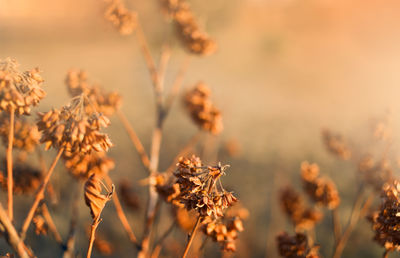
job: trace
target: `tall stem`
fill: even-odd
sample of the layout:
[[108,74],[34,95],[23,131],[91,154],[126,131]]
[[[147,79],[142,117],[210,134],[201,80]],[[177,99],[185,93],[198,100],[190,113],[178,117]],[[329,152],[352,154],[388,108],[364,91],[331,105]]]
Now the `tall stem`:
[[49,181],[52,174],[58,161],[60,158],[65,148],[61,148],[58,152],[58,153],[53,162],[43,182],[35,196],[35,198],[31,208],[29,211],[27,216],[23,224],[21,231],[21,238],[25,240],[26,233],[37,208],[40,202],[44,197],[44,193]]
[[94,242],[95,240],[95,233],[98,226],[101,220],[100,221],[100,216],[97,216],[97,217],[93,222],[91,226],[90,238],[89,243],[87,254],[87,258],[90,258],[91,256],[92,251]]
[[8,201],[8,215],[10,219],[10,221],[13,221],[13,164],[12,153],[14,134],[14,127],[15,109],[12,107],[10,111],[10,121],[8,138],[7,157],[7,179]]
[[199,215],[195,225],[192,230],[192,231],[190,235],[190,237],[187,244],[185,248],[185,250],[182,256],[182,258],[185,258],[187,255],[194,238],[196,232],[201,219],[201,216]]

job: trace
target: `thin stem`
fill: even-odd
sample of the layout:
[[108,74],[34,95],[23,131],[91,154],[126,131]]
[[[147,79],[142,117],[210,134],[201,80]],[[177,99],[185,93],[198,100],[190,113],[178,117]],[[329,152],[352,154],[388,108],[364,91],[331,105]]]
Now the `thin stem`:
[[5,239],[6,239],[8,243],[18,255],[19,257],[23,258],[27,258],[33,256],[28,254],[27,248],[24,243],[22,239],[20,239],[20,238],[8,215],[1,204],[0,205],[0,223],[3,225],[5,233]]
[[98,226],[101,221],[100,216],[97,216],[94,220],[91,226],[91,229],[89,243],[87,254],[87,258],[90,258],[91,256],[92,251],[94,242],[95,240],[95,236],[96,230]]
[[133,128],[126,117],[122,112],[123,111],[118,110],[117,113],[118,118],[119,118],[128,134],[140,157],[143,165],[146,169],[147,170],[149,170],[150,165],[150,161],[143,146],[143,145],[140,140]]
[[34,202],[33,203],[23,224],[20,234],[22,239],[25,239],[26,233],[37,208],[40,202],[44,197],[44,193],[48,183],[57,163],[61,156],[65,148],[61,148],[58,152],[58,153],[53,162],[43,182],[35,196]]
[[333,258],[340,258],[345,247],[348,241],[350,236],[356,225],[360,217],[360,212],[362,208],[363,199],[364,193],[364,186],[361,182],[359,188],[356,199],[354,203],[353,207],[348,224],[344,231],[342,235],[339,239],[335,247]]
[[388,258],[389,254],[389,250],[385,250],[382,256],[384,258]]
[[75,245],[75,239],[77,226],[78,222],[79,212],[79,202],[81,194],[81,183],[78,183],[78,186],[76,191],[74,191],[74,199],[72,207],[72,211],[71,214],[69,231],[67,239],[64,245],[64,249],[63,258],[71,258],[75,257],[74,253]]
[[46,204],[44,202],[41,207],[43,216],[47,223],[50,231],[51,231],[56,241],[60,244],[64,243],[63,242],[60,233],[59,233],[55,224],[50,213]]
[[336,209],[332,210],[332,222],[334,234],[335,243],[335,247],[338,243],[342,233],[341,230],[341,226],[339,218],[340,218],[339,215],[337,207]]
[[[118,197],[118,193],[114,193],[112,198],[114,203],[115,208],[118,216],[130,240],[137,248],[138,246],[139,248],[137,239],[132,229],[124,212]],[[107,184],[111,187],[112,183],[113,185],[112,179],[108,176],[110,175],[106,175],[104,178]]]
[[167,68],[167,66],[171,56],[171,50],[169,46],[167,45],[165,45],[162,50],[161,56],[160,58],[158,70],[158,74],[160,82],[160,88],[163,89],[165,80],[165,76]]
[[201,217],[200,215],[199,215],[195,225],[194,226],[191,233],[188,241],[186,245],[185,250],[182,256],[182,258],[185,258],[187,255],[190,247],[192,243],[196,232],[200,223]]
[[13,166],[12,153],[14,134],[14,127],[15,109],[12,107],[10,111],[10,122],[8,138],[7,157],[7,179],[8,201],[8,215],[11,221],[13,221]]

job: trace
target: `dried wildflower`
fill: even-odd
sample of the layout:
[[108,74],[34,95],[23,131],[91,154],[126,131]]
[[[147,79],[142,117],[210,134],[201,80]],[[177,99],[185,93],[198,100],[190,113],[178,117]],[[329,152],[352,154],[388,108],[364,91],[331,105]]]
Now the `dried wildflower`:
[[364,180],[368,185],[372,186],[375,191],[381,191],[383,185],[387,182],[391,180],[393,173],[390,163],[387,159],[383,159],[379,162],[376,162],[371,155],[366,155],[360,160],[358,169]]
[[137,16],[136,12],[129,11],[119,0],[110,0],[104,15],[106,19],[107,20],[112,23],[114,27],[118,30],[121,35],[128,35],[130,34],[136,29],[137,25]]
[[98,152],[105,151],[113,145],[107,135],[99,132],[100,127],[105,127],[109,125],[109,119],[102,114],[94,113],[87,115],[84,110],[84,96],[83,94],[72,99],[72,102],[68,105],[63,107],[61,111],[54,109],[46,113],[39,113],[39,117],[37,125],[42,134],[41,143],[45,143],[45,148],[48,149],[52,147],[59,149],[64,147],[64,155],[71,156],[78,154],[86,154],[94,150]]
[[349,160],[351,157],[351,151],[348,146],[347,144],[341,135],[332,133],[332,132],[326,129],[322,130],[322,135],[323,141],[328,151],[335,155],[344,160]]
[[370,218],[375,234],[374,240],[381,245],[388,251],[400,251],[400,185],[399,181],[396,180],[390,183],[387,183],[383,186],[382,197],[383,202],[379,210],[374,213]]
[[45,95],[44,90],[39,86],[42,84],[43,80],[39,73],[39,69],[35,68],[30,71],[21,72],[17,69],[19,64],[13,59],[8,58],[4,60],[0,60],[0,110],[10,112],[13,108],[16,114],[20,115],[23,114],[30,114],[31,108],[32,106],[36,106]]
[[187,50],[194,54],[204,55],[208,55],[214,53],[217,46],[214,40],[213,40],[201,29],[192,12],[190,8],[188,3],[184,0],[160,0],[164,11],[174,22],[176,29],[181,40]]
[[307,236],[301,233],[297,233],[293,236],[289,236],[285,231],[277,236],[276,241],[277,239],[277,245],[279,253],[282,257],[295,258],[316,258],[320,257],[318,253],[319,246],[309,246],[308,239],[307,241]]
[[229,251],[233,252],[236,251],[236,245],[235,241],[238,237],[238,233],[244,231],[243,220],[247,218],[249,214],[248,210],[240,206],[235,205],[228,209],[224,217],[220,218],[213,219],[212,217],[206,217],[202,222],[202,227],[203,233],[210,237],[215,241],[219,243],[224,251]]
[[137,194],[132,188],[132,186],[127,182],[129,181],[123,180],[125,181],[121,181],[119,188],[121,200],[125,205],[127,207],[133,210],[138,210],[140,206],[140,203],[139,198]]
[[174,181],[169,180],[167,181],[162,174],[156,177],[156,189],[158,193],[165,201],[171,203],[173,206],[182,207],[184,206],[180,203],[179,197],[181,192],[180,193],[180,188],[179,184]]
[[315,224],[319,222],[322,218],[322,213],[315,209],[306,207],[305,203],[302,197],[291,187],[287,187],[281,191],[280,196],[280,202],[283,210],[292,222],[297,230],[309,230],[315,227]]
[[[20,118],[15,120],[14,126],[14,130],[13,147],[26,151],[32,152],[39,143],[41,136],[36,125],[30,123],[22,118]],[[9,117],[4,115],[0,115],[0,135],[2,138],[3,143],[7,146],[8,144],[8,137],[10,126]]]
[[86,205],[89,206],[91,215],[92,215],[93,220],[97,220],[99,217],[106,203],[106,202],[110,200],[113,193],[114,189],[106,195],[102,194],[102,187],[101,176],[97,174],[92,174],[86,182],[85,184],[84,195]]
[[35,227],[35,231],[36,235],[47,235],[48,231],[48,226],[45,220],[42,216],[37,214],[37,216],[36,214],[32,220],[32,221]]
[[[13,180],[14,184],[13,191],[14,194],[33,194],[39,187],[41,183],[42,179],[42,175],[40,171],[26,163],[15,163],[13,169]],[[7,180],[6,175],[2,172],[0,172],[0,185],[3,190],[7,190]],[[3,163],[5,168],[6,161],[4,159]]]
[[70,70],[67,74],[66,80],[65,81],[69,92],[72,97],[75,97],[83,93],[86,97],[83,101],[85,101],[85,110],[87,114],[91,114],[94,112],[98,112],[110,116],[116,112],[121,106],[122,102],[122,98],[118,93],[114,92],[105,92],[102,88],[97,85],[93,84],[89,84],[86,72],[82,70]]
[[216,108],[210,99],[211,92],[209,88],[203,83],[199,82],[194,88],[186,93],[184,101],[186,107],[193,121],[201,128],[214,134],[218,134],[223,130],[222,117],[221,112]]
[[195,209],[203,217],[208,216],[219,217],[223,217],[223,210],[231,206],[237,200],[232,193],[226,191],[222,186],[220,179],[221,176],[225,174],[226,166],[219,165],[214,167],[209,166],[207,167],[203,166],[201,160],[197,157],[193,155],[191,158],[180,158],[178,163],[176,172],[174,174],[177,179],[180,193],[178,198],[187,210]]
[[387,111],[383,116],[379,118],[374,121],[373,128],[373,133],[374,137],[378,140],[385,141],[391,141],[393,136],[392,121],[392,115],[390,111]]
[[109,171],[113,169],[115,165],[114,161],[110,158],[106,156],[105,152],[93,152],[89,154],[82,154],[78,153],[71,156],[63,155],[63,158],[65,162],[65,166],[70,174],[79,179],[85,179],[89,178],[93,174],[98,174],[103,175],[108,174]]
[[331,210],[335,209],[339,206],[340,202],[340,198],[338,192],[334,183],[330,179],[324,178],[319,177],[319,169],[318,165],[314,164],[310,164],[307,162],[303,162],[301,165],[301,175],[305,192],[306,192],[313,201],[318,205],[324,206]]

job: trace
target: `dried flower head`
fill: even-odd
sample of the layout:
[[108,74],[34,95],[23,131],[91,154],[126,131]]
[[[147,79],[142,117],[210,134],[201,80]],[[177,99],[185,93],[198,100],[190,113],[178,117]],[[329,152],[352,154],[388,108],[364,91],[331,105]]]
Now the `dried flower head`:
[[[38,130],[37,125],[31,123],[21,117],[21,118],[15,120],[14,127],[13,148],[18,148],[18,149],[30,152],[34,150],[39,143],[41,135]],[[0,117],[0,135],[5,146],[9,145],[8,144],[8,137],[10,126],[9,117],[3,114]]]
[[36,235],[47,235],[48,231],[48,225],[42,215],[36,214],[32,220],[33,224],[34,224],[35,230]]
[[318,253],[319,246],[310,246],[307,239],[307,236],[301,233],[297,233],[293,236],[288,235],[288,233],[284,232],[277,236],[277,245],[279,253],[282,257],[293,258],[317,258],[321,256]]
[[110,0],[109,3],[107,7],[104,15],[106,19],[107,20],[112,23],[114,27],[118,30],[121,35],[128,35],[130,34],[136,29],[137,25],[137,16],[136,12],[129,11],[119,0]]
[[102,114],[94,113],[87,115],[84,109],[84,94],[83,94],[72,99],[71,103],[63,107],[61,111],[54,109],[46,113],[39,113],[38,126],[39,129],[42,133],[41,143],[45,143],[45,148],[48,149],[51,147],[58,149],[64,148],[64,154],[67,156],[72,156],[78,154],[84,154],[89,153],[93,150],[99,152],[106,151],[113,145],[107,135],[99,131],[101,127],[105,127],[109,125],[109,119]]
[[295,191],[292,187],[286,187],[281,191],[280,196],[280,201],[282,208],[284,212],[292,222],[296,230],[309,230],[315,227],[315,224],[319,222],[322,218],[322,213],[317,210],[313,208],[306,207],[304,200],[299,193]]
[[137,194],[134,190],[132,186],[127,180],[123,180],[122,182],[121,180],[119,187],[119,191],[122,203],[124,203],[126,207],[127,207],[133,210],[138,210],[140,207],[140,203],[139,198]]
[[13,109],[17,115],[26,114],[30,114],[31,108],[32,106],[36,106],[45,95],[44,90],[39,86],[42,84],[43,80],[39,73],[39,69],[35,68],[30,71],[21,72],[17,69],[19,65],[14,59],[7,58],[4,60],[0,60],[0,110],[9,112]]
[[177,169],[174,174],[177,179],[176,183],[178,183],[180,193],[178,198],[181,203],[189,210],[193,209],[198,211],[199,215],[203,217],[208,216],[219,217],[223,217],[223,210],[233,205],[237,200],[232,194],[224,189],[220,180],[220,177],[225,174],[225,172],[228,166],[221,166],[221,164],[213,167],[211,166],[203,166],[201,160],[197,157],[193,155],[191,158],[185,158],[181,157],[177,165]]
[[214,40],[211,39],[206,32],[201,29],[192,12],[188,3],[184,0],[160,0],[164,11],[167,15],[167,16],[173,20],[177,31],[180,38],[187,50],[194,54],[204,55],[208,55],[214,53],[217,46]]
[[380,192],[382,190],[382,186],[387,182],[391,180],[393,176],[393,170],[388,159],[383,158],[380,162],[376,162],[371,155],[366,155],[360,160],[359,164],[358,169],[360,173],[363,177],[364,181],[369,185],[376,191]]
[[324,178],[319,177],[319,169],[318,165],[314,164],[310,164],[306,161],[301,164],[301,175],[305,192],[306,192],[313,201],[318,205],[324,206],[331,210],[335,209],[339,206],[340,202],[340,198],[338,192],[334,183],[330,179]]
[[116,166],[113,160],[107,156],[105,152],[92,152],[88,154],[83,154],[77,153],[71,156],[63,155],[63,158],[65,162],[65,166],[70,174],[79,179],[88,179],[92,174],[96,174],[105,175]]
[[[14,164],[13,171],[13,180],[14,184],[13,189],[14,194],[33,194],[39,187],[42,181],[42,175],[40,171],[26,163],[19,163]],[[5,172],[0,172],[0,186],[3,190],[7,191],[7,180]],[[2,171],[6,171],[6,162],[4,159]]]
[[391,141],[393,136],[392,121],[392,114],[389,109],[384,115],[376,119],[373,123],[373,134],[375,139],[383,141]]
[[120,108],[122,104],[122,98],[118,93],[114,92],[105,92],[100,86],[93,84],[89,84],[86,72],[82,70],[73,70],[68,71],[67,76],[65,81],[69,92],[72,97],[75,97],[83,93],[87,97],[82,101],[85,101],[85,110],[88,115],[95,112],[99,112],[108,116],[110,116],[116,112]]
[[370,218],[375,234],[374,240],[385,248],[386,250],[391,251],[395,250],[400,252],[400,186],[400,182],[395,179],[393,182],[387,183],[383,186],[382,195],[382,202],[380,209],[374,213],[372,215]]
[[326,129],[322,130],[322,135],[323,141],[328,151],[334,155],[335,155],[344,160],[349,160],[351,157],[351,151],[348,146],[347,144],[341,135],[332,133],[330,130]]
[[214,134],[218,134],[223,130],[222,117],[221,112],[216,108],[210,99],[211,92],[209,88],[203,83],[199,82],[193,89],[187,92],[184,99],[184,103],[193,121],[201,128]]
[[248,217],[249,213],[247,209],[240,205],[235,205],[228,209],[224,217],[222,218],[218,218],[206,217],[202,222],[202,227],[203,233],[210,237],[216,242],[218,242],[223,250],[232,252],[236,251],[236,245],[235,241],[237,238],[239,233],[244,230],[243,221],[245,219]]
[[165,201],[170,203],[174,206],[180,207],[184,207],[184,205],[180,202],[179,197],[181,192],[180,191],[180,187],[178,183],[172,178],[166,179],[165,174],[161,174],[157,176],[156,181],[156,189],[158,193]]
[[97,174],[92,174],[86,182],[85,184],[84,191],[84,197],[86,205],[89,206],[91,215],[92,215],[93,220],[97,220],[99,217],[105,205],[111,198],[114,191],[114,188],[109,192],[106,195],[102,194],[102,184],[104,187],[104,185],[101,181],[101,176]]

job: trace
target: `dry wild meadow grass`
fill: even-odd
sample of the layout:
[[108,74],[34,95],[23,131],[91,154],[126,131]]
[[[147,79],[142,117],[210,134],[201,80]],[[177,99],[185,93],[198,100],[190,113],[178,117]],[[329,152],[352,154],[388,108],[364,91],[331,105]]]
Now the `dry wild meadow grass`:
[[[107,92],[100,86],[91,82],[86,72],[77,68],[66,71],[65,84],[71,99],[64,106],[44,112],[37,112],[36,121],[28,116],[46,95],[40,71],[37,67],[23,72],[19,70],[17,61],[11,58],[0,59],[0,136],[6,148],[6,156],[1,164],[0,187],[7,192],[7,205],[0,204],[0,232],[12,249],[12,253],[0,253],[6,257],[36,257],[35,250],[44,247],[28,245],[27,232],[31,227],[36,234],[53,238],[62,257],[91,257],[94,248],[101,255],[113,255],[114,247],[98,229],[104,224],[112,225],[111,230],[122,227],[138,257],[157,257],[165,255],[176,257],[200,257],[209,239],[220,248],[223,258],[236,251],[239,234],[245,229],[243,221],[249,218],[249,212],[233,193],[223,188],[222,179],[229,172],[230,166],[221,162],[206,165],[194,151],[200,140],[204,141],[202,156],[207,155],[207,142],[203,139],[207,134],[218,135],[223,131],[222,113],[213,101],[211,89],[201,80],[190,89],[183,93],[182,103],[192,121],[199,129],[175,157],[173,162],[166,168],[161,169],[159,165],[161,143],[163,139],[163,126],[178,95],[191,57],[196,56],[200,57],[213,54],[217,48],[216,42],[201,28],[187,2],[183,0],[159,0],[160,10],[175,29],[176,35],[187,54],[169,89],[163,84],[172,50],[167,45],[162,48],[159,63],[155,61],[149,47],[137,13],[126,8],[120,0],[106,0],[104,6],[104,17],[123,36],[135,36],[148,69],[154,93],[155,111],[155,122],[152,134],[150,150],[146,150],[130,122],[121,110],[122,98],[117,92]],[[299,175],[303,188],[301,193],[291,185],[284,186],[279,193],[279,202],[285,215],[293,227],[293,232],[281,232],[276,237],[276,247],[281,257],[321,257],[315,226],[331,217],[333,249],[330,255],[335,258],[341,257],[358,222],[362,219],[367,219],[374,234],[374,241],[383,247],[383,257],[400,250],[400,179],[395,177],[395,161],[391,152],[393,138],[390,113],[375,123],[374,138],[383,143],[384,147],[379,155],[372,155],[352,147],[344,137],[327,129],[322,130],[322,140],[328,152],[342,161],[354,163],[357,168],[357,193],[349,218],[343,218],[339,208],[342,200],[334,181],[324,175],[324,169],[315,163],[301,162]],[[102,130],[110,125],[110,119],[114,115],[120,120],[139,156],[142,164],[149,176],[139,182],[147,188],[148,201],[146,206],[142,208],[140,198],[132,187],[133,183],[127,179],[116,185],[109,173],[115,166],[113,159],[107,156],[107,151],[113,147],[111,139]],[[93,221],[86,231],[87,237],[87,250],[76,249],[78,218],[78,201],[82,196],[79,190],[72,193],[71,209],[74,215],[70,218],[68,235],[64,236],[60,233],[51,213],[50,205],[59,205],[51,179],[60,160],[66,170],[83,190],[83,196]],[[25,195],[32,202],[22,221],[16,221],[14,214],[14,195]],[[138,225],[133,225],[126,213],[144,208],[145,214],[141,232],[137,232]],[[175,228],[179,228],[188,238],[183,242],[167,242]],[[172,222],[165,232],[157,232],[156,219]],[[120,223],[108,219],[102,220],[102,211],[114,207],[113,215]],[[53,161],[47,166],[42,149],[47,150],[54,149]],[[241,151],[239,145],[233,141],[225,146],[232,155]],[[171,213],[161,215],[161,205],[166,205]]]
[[[116,92],[107,92],[98,85],[91,83],[85,71],[73,68],[67,72],[65,83],[71,98],[64,106],[44,112],[38,112],[36,122],[27,116],[46,94],[39,68],[24,72],[19,71],[17,61],[11,58],[0,59],[0,97],[1,121],[0,132],[3,142],[7,147],[5,164],[0,175],[1,187],[7,191],[7,206],[0,205],[0,216],[1,232],[14,252],[3,254],[9,257],[35,257],[35,246],[29,246],[26,239],[29,228],[33,228],[36,235],[45,235],[53,237],[65,257],[81,257],[84,251],[75,249],[77,218],[72,216],[69,233],[66,237],[61,235],[52,217],[48,202],[57,201],[51,179],[57,165],[61,160],[69,174],[83,187],[84,199],[92,218],[92,225],[87,231],[88,240],[86,256],[91,258],[93,248],[103,255],[112,255],[113,247],[97,230],[102,224],[115,222],[103,220],[101,214],[113,201],[115,210],[115,218],[119,219],[138,257],[157,257],[162,254],[165,242],[175,227],[181,228],[189,238],[177,248],[178,256],[186,257],[196,236],[203,233],[204,241],[200,249],[191,250],[192,255],[200,255],[208,238],[218,244],[223,252],[234,252],[236,248],[235,242],[240,232],[244,230],[243,221],[250,215],[232,193],[224,189],[221,178],[229,172],[229,166],[221,163],[210,165],[204,164],[200,158],[191,153],[204,133],[219,135],[223,128],[221,112],[211,100],[211,91],[202,81],[184,94],[183,102],[188,114],[199,129],[167,169],[161,171],[159,166],[161,141],[163,137],[163,125],[178,94],[188,65],[189,55],[206,56],[216,51],[216,44],[200,26],[186,1],[180,0],[160,0],[160,7],[167,21],[172,23],[182,46],[189,53],[168,92],[164,86],[164,79],[171,52],[169,47],[164,47],[158,65],[151,53],[137,13],[127,9],[121,0],[105,1],[105,18],[124,36],[135,35],[138,41],[151,78],[156,108],[156,124],[154,125],[150,151],[146,150],[130,122],[121,111],[122,97]],[[138,198],[132,190],[129,181],[116,186],[109,173],[115,166],[114,161],[106,153],[113,145],[108,135],[101,130],[110,125],[109,117],[115,115],[120,119],[148,174],[147,179],[141,181],[148,186],[148,198],[141,236],[128,219],[121,203],[128,209],[140,209]],[[172,224],[168,230],[154,239],[155,219],[161,211],[162,202],[171,207]],[[13,196],[17,194],[31,196],[32,203],[23,221],[15,221]],[[54,149],[56,155],[48,168],[41,150],[42,144],[45,151]],[[31,159],[38,159],[39,169],[32,165]],[[77,212],[77,201],[71,203],[73,211]]]

